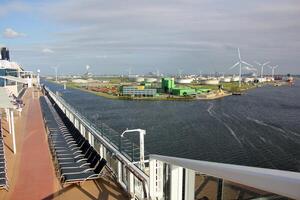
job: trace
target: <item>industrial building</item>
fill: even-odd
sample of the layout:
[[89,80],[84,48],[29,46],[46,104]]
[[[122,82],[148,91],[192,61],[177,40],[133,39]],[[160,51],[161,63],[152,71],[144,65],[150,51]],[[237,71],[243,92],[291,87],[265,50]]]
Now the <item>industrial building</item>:
[[[163,92],[178,96],[185,96],[196,95],[198,91],[195,90],[195,89],[187,87],[176,87],[174,78],[162,78],[161,85],[162,90]],[[201,90],[200,94],[202,92]]]
[[161,87],[162,85],[162,90],[167,93],[170,93],[173,88],[175,88],[175,82],[174,78],[162,78]]
[[198,88],[197,90],[196,88],[196,92],[199,94],[209,93],[211,90],[211,89],[202,88]]
[[196,93],[195,89],[189,88],[173,88],[171,92],[173,94],[171,95],[183,96],[196,95]]
[[121,92],[123,96],[128,96],[145,97],[152,97],[157,95],[157,89],[147,88],[146,88],[143,86],[122,86],[121,89],[122,92]]

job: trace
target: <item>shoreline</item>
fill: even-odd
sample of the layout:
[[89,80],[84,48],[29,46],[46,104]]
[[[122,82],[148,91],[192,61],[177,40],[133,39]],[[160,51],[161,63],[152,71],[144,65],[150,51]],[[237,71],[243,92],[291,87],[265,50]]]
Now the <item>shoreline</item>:
[[[193,97],[181,97],[167,96],[147,97],[139,97],[121,96],[117,96],[101,92],[91,91],[93,90],[88,90],[87,88],[81,87],[75,84],[66,83],[66,87],[68,88],[81,90],[82,91],[91,93],[104,98],[115,100],[127,100],[148,101],[198,101],[198,100],[202,101],[206,101],[224,98],[230,96],[232,96],[234,92],[226,91],[228,90],[223,90],[222,94],[218,94],[214,93],[206,95]],[[248,91],[251,90],[258,88],[263,87],[270,85],[274,85],[274,83],[264,83],[266,84],[257,85],[244,88],[237,92],[242,95]],[[62,85],[62,83],[57,83],[53,81],[49,81],[57,84]],[[284,86],[286,84],[284,84],[280,86]],[[215,89],[214,92],[218,92]]]
[[97,92],[89,90],[88,89],[76,86],[70,85],[67,84],[67,88],[76,89],[87,92],[106,98],[116,100],[132,100],[151,101],[188,101],[207,100],[211,100],[223,98],[232,95],[232,93],[225,92],[225,93],[221,95],[217,95],[209,97],[138,97],[120,96],[116,96],[100,92]]

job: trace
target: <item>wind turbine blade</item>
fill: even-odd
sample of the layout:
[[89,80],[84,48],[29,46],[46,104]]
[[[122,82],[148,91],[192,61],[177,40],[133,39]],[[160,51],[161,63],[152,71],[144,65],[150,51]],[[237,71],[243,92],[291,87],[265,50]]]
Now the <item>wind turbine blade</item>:
[[266,61],[268,62],[263,63],[263,65],[266,65],[270,63],[270,61]]
[[242,63],[252,67],[254,66],[244,61],[241,61]]
[[241,56],[239,48],[238,49],[238,55],[240,62],[241,60]]
[[230,66],[229,70],[230,70],[234,68],[239,65],[240,62],[235,63],[231,68]]
[[257,71],[257,69],[253,67],[244,66],[243,69],[250,71]]

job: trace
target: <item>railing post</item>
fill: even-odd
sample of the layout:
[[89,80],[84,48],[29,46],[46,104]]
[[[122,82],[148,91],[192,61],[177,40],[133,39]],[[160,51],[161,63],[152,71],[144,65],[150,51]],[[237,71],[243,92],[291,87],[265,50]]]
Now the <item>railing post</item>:
[[222,179],[218,179],[218,183],[217,194],[217,200],[222,200],[223,185],[223,180]]
[[8,121],[9,129],[9,134],[12,134],[12,127],[11,118],[10,109],[6,109],[7,121]]
[[136,161],[133,159],[135,158],[134,155],[135,151],[134,150],[135,146],[134,148],[134,143],[132,143],[132,162]]
[[74,115],[74,122],[75,128],[79,129],[78,128],[78,121],[75,117]]
[[103,153],[103,158],[107,160],[106,152],[106,148],[102,145]]
[[173,165],[171,165],[171,185],[170,192],[171,200],[182,200],[183,192],[183,169],[184,168]]
[[122,137],[120,135],[119,140],[120,138],[119,145],[120,151],[122,154]]
[[75,119],[75,115],[74,114],[70,115],[72,116],[72,122],[75,126],[76,128]]
[[102,143],[100,143],[99,153],[102,158],[104,158],[104,152],[103,148],[104,148]]
[[15,155],[16,153],[16,146],[15,133],[14,118],[14,114],[13,110],[11,111],[10,112],[11,118],[10,116],[11,122],[12,135],[13,143],[13,151]]
[[118,180],[121,184],[122,182],[122,164],[119,160],[117,161],[118,165]]
[[150,164],[149,162],[150,171],[149,175],[150,179],[150,191],[149,191],[151,200],[152,199],[162,199],[163,197],[163,176],[165,176],[165,174],[163,174],[163,163],[157,160],[153,159],[150,158]]
[[194,200],[195,198],[195,172],[196,171],[185,168],[185,189],[184,187],[185,191],[185,200]]
[[88,140],[91,146],[94,146],[94,138],[92,134],[90,133],[92,132],[88,132]]
[[128,182],[129,189],[128,190],[131,196],[131,199],[134,200],[135,198],[134,199],[135,193],[135,187],[134,189],[135,186],[134,177],[132,173],[130,171],[129,174],[129,184]]

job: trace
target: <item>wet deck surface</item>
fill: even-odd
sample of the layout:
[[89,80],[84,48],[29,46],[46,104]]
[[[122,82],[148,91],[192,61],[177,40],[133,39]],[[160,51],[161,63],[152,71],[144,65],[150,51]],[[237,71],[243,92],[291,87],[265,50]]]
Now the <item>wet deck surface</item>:
[[0,192],[0,199],[77,199],[128,199],[126,193],[112,180],[101,179],[97,181],[87,181],[80,185],[68,185],[63,188],[60,185],[56,176],[48,146],[47,136],[44,127],[41,110],[37,93],[32,96],[32,90],[28,90],[24,97],[25,106],[20,117],[16,112],[15,116],[17,148],[17,153],[13,155],[12,148],[12,136],[8,133],[7,122],[3,120],[5,144],[6,148],[6,155],[8,167],[9,189],[8,191],[2,190]]

